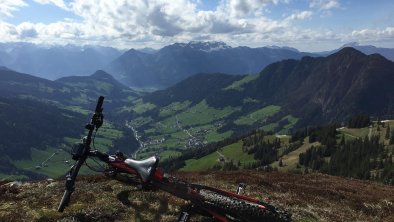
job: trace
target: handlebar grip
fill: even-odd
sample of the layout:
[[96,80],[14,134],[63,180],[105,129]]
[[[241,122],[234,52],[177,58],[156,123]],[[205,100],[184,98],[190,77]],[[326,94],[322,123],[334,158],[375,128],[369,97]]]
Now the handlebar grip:
[[101,95],[98,99],[95,111],[97,113],[101,113],[102,111],[102,104],[103,106],[104,97],[102,96]]

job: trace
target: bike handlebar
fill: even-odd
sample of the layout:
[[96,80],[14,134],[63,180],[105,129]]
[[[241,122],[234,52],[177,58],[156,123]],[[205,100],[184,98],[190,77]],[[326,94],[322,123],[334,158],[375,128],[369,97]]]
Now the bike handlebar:
[[102,107],[104,99],[103,95],[102,97],[101,95],[98,99],[97,104],[95,110],[96,113],[102,113],[103,108]]

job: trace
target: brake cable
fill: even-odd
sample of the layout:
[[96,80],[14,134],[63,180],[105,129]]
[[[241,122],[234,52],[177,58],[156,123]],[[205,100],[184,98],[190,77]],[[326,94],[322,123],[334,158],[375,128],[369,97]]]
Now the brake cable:
[[[95,172],[102,173],[106,171],[104,170],[98,170],[98,168],[95,168],[91,166],[86,162],[88,161],[85,161],[84,164],[91,170]],[[96,129],[93,136],[92,140],[92,144],[95,151],[96,149],[95,144],[95,140],[98,129],[97,127]],[[100,164],[95,158],[90,158],[102,169],[106,168],[103,166],[105,165]]]

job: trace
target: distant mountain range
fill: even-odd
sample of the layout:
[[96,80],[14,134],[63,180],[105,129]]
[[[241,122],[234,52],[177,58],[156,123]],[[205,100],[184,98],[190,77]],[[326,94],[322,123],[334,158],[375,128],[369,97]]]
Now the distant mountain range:
[[0,66],[4,66],[19,72],[31,74],[40,77],[53,80],[61,77],[73,75],[87,75],[103,67],[121,55],[123,51],[114,48],[95,46],[88,46],[80,47],[71,45],[61,46],[44,46],[27,43],[0,43]]
[[153,53],[146,53],[132,49],[126,52],[104,69],[115,76],[114,77],[130,86],[143,87],[149,86],[150,87],[165,88],[197,73],[215,73],[220,72],[234,75],[239,74],[257,73],[270,63],[290,58],[299,59],[304,56],[312,54],[298,52],[297,50],[289,48],[269,47],[254,48],[244,47],[231,47],[222,42],[192,42],[188,43],[178,43],[167,46]]
[[394,49],[360,45],[356,43],[349,43],[338,49],[319,53],[313,53],[299,52],[296,48],[272,46],[253,48],[243,46],[237,47],[232,47],[222,42],[190,42],[188,43],[177,43],[166,46],[160,49],[144,48],[124,51],[109,47],[93,46],[75,46],[71,45],[61,46],[45,46],[26,43],[0,43],[0,65],[22,73],[26,73],[52,80],[68,76],[85,76],[98,70],[103,69],[127,86],[143,88],[163,89],[197,73],[225,73],[234,75],[258,73],[269,64],[286,59],[300,59],[304,56],[316,57],[320,55],[327,56],[336,52],[345,47],[351,46],[368,55],[378,53],[394,62]]
[[344,45],[338,49],[326,52],[318,53],[326,56],[334,53],[346,47],[351,47],[356,49],[368,55],[374,54],[376,53],[381,55],[392,61],[394,61],[394,49],[392,48],[387,48],[377,47],[370,45],[360,45],[360,44],[356,42],[351,42],[353,43],[348,43]]

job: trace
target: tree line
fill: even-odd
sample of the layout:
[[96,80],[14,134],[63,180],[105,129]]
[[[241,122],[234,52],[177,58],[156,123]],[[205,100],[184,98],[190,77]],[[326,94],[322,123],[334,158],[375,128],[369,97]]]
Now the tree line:
[[[374,136],[345,141],[343,133],[338,145],[336,142],[335,135],[329,133],[327,134],[318,134],[317,137],[322,144],[321,146],[313,146],[306,151],[306,152],[299,155],[299,165],[306,167],[308,169],[333,175],[349,177],[360,179],[368,179],[375,180],[391,184],[394,184],[394,167],[392,159],[393,158],[394,148],[390,149],[386,149],[379,136]],[[391,132],[390,138],[385,139],[390,139],[389,144],[394,144],[394,131],[390,131],[388,126],[388,132]],[[330,126],[325,129],[320,131],[321,132],[330,132]]]

